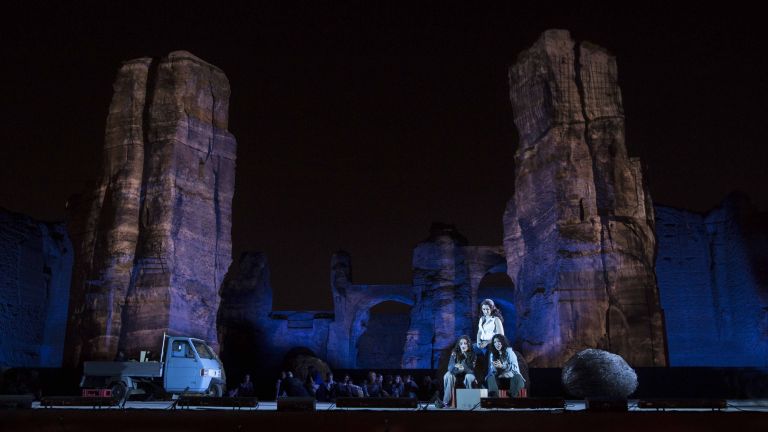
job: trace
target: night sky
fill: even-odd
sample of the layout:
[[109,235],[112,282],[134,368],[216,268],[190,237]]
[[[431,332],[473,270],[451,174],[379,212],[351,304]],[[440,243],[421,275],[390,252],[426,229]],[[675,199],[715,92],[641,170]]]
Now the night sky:
[[608,48],[617,57],[627,123],[627,144],[631,155],[642,157],[654,203],[704,212],[713,208],[733,189],[746,192],[761,211],[768,210],[766,142],[768,71],[761,14],[753,10],[730,11],[696,8],[624,10],[594,3],[536,9],[512,4],[499,9],[474,5],[432,7],[363,2],[345,8],[333,2],[291,7],[260,4],[246,8],[209,2],[196,6],[187,1],[164,9],[132,2],[113,8],[68,2],[22,2],[6,5],[1,19],[2,73],[0,168],[0,207],[45,220],[63,220],[67,198],[97,179],[105,122],[115,73],[123,60],[145,56],[160,57],[182,48],[223,69],[232,85],[229,128],[238,140],[237,181],[234,201],[233,258],[248,249],[267,252],[277,308],[330,309],[329,266],[331,254],[339,248],[351,252],[355,283],[410,283],[411,248],[427,236],[431,221],[452,223],[475,245],[501,245],[503,209],[513,190],[516,134],[508,96],[507,67],[548,28],[567,28],[578,42],[585,39]]

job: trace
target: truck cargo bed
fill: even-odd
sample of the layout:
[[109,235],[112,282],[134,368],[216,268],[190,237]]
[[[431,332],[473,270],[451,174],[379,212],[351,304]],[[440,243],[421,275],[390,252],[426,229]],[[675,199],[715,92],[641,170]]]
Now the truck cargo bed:
[[84,376],[116,376],[147,377],[161,377],[162,373],[163,363],[158,361],[140,362],[135,361],[121,362],[99,361],[86,361],[84,364]]

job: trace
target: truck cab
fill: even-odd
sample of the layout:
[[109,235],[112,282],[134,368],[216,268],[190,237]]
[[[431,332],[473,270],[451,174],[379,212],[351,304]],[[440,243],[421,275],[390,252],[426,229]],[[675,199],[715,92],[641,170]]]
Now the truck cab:
[[166,391],[172,393],[192,392],[197,393],[206,393],[212,396],[222,396],[224,388],[223,370],[220,361],[213,350],[202,340],[187,337],[169,337],[167,349],[165,351],[163,384]]

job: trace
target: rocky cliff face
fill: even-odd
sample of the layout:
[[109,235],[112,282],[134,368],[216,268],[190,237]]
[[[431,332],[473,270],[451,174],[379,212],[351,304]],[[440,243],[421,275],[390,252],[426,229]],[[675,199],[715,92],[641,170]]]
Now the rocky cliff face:
[[585,348],[600,348],[622,355],[633,366],[666,365],[662,320],[654,271],[654,222],[649,197],[643,186],[639,161],[628,157],[624,142],[624,119],[615,60],[602,48],[586,43],[577,47],[566,30],[549,30],[531,48],[522,53],[509,71],[511,100],[521,140],[515,158],[515,194],[508,204],[504,217],[504,244],[509,275],[515,284],[519,347],[532,367],[559,367],[572,355]]
[[30,217],[0,209],[0,336],[0,367],[61,367],[67,312],[67,303],[73,258],[72,246],[63,223],[47,223],[34,220]]
[[216,317],[219,301],[218,290],[231,260],[231,205],[234,187],[236,141],[227,130],[229,85],[222,71],[187,52],[177,51],[160,60],[144,58],[125,62],[118,72],[106,127],[102,175],[99,184],[84,196],[74,213],[71,225],[76,252],[68,335],[68,361],[75,364],[84,359],[112,358],[119,348],[130,356],[142,349],[159,349],[163,331],[200,337],[217,346]]

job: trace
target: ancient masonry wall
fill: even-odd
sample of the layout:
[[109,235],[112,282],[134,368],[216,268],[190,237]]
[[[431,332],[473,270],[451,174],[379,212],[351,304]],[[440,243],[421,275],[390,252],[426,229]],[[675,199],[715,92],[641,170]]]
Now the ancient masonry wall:
[[765,271],[768,248],[768,232],[749,223],[757,215],[732,197],[706,215],[662,206],[656,206],[659,252],[656,265],[662,304],[664,308],[671,366],[768,367],[768,278]]
[[73,249],[63,223],[47,223],[34,220],[29,217],[0,209],[0,367],[61,367],[67,314],[67,304],[73,257]]

